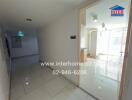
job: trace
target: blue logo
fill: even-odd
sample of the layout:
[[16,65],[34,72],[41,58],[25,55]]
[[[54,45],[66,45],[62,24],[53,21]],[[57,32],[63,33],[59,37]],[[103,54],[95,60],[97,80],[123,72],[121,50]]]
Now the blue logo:
[[118,5],[116,5],[110,8],[111,10],[111,16],[124,16],[124,10],[125,8]]

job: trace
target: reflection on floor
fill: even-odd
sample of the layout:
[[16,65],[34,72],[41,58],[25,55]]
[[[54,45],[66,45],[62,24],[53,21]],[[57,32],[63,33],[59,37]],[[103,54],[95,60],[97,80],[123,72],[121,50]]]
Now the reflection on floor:
[[[63,76],[56,76],[52,74],[52,70],[48,68],[39,66],[38,64],[30,66],[24,67],[23,68],[25,69],[16,70],[12,75],[11,93],[11,100],[95,100],[90,96],[74,85],[67,80],[62,77]],[[21,68],[23,67],[18,67]]]
[[102,55],[95,59],[89,58],[88,59],[84,64],[86,66],[81,66],[81,70],[87,70],[87,74],[85,75],[81,75],[80,78],[80,86],[88,92],[101,100],[118,100],[119,88],[122,66],[122,62],[123,62],[122,58],[124,57],[110,56],[106,56]]

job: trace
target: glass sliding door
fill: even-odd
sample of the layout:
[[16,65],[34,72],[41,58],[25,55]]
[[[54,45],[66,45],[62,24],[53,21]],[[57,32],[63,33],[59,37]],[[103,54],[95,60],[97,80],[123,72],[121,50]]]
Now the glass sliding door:
[[[93,5],[82,9],[85,9],[83,13],[81,13],[83,18],[84,19],[79,22],[84,22],[79,25],[85,27],[85,32],[81,27],[81,41],[82,39],[85,46],[85,59],[82,63],[84,64],[80,66],[80,70],[86,70],[88,74],[84,75],[80,75],[80,87],[87,91],[90,94],[94,97],[95,97],[101,100],[118,100],[119,96],[120,85],[122,73],[123,64],[124,60],[124,56],[126,40],[128,23],[129,15],[130,0],[99,0],[101,1]],[[120,8],[122,8],[124,14],[121,16],[113,16],[114,11],[113,10],[115,7]]]

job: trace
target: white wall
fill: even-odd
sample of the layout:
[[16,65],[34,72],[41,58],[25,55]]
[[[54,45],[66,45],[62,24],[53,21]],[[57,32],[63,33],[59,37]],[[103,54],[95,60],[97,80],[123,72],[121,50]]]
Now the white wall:
[[7,67],[4,53],[2,52],[4,52],[3,49],[1,37],[1,30],[0,32],[0,100],[9,100],[9,77],[7,71]]
[[[77,8],[76,8],[70,11],[68,12],[70,13],[65,13],[65,15],[49,24],[45,27],[41,29],[39,34],[38,35],[39,44],[40,54],[40,59],[43,61],[62,61],[78,62],[79,60],[79,48],[80,50],[79,43],[79,10],[81,9]],[[79,76],[77,75],[66,75],[67,78],[73,82],[78,85]],[[76,70],[80,68],[77,66],[74,67],[70,66],[66,66],[62,68],[62,67],[60,68],[59,66],[54,69],[59,69]],[[72,35],[76,35],[77,37],[77,39],[70,39],[71,34]],[[96,0],[91,1],[93,2],[88,2],[83,5],[85,5],[95,2]],[[82,5],[81,5],[79,6],[84,6]]]
[[[41,55],[40,58],[42,61],[72,61],[70,62],[78,61],[79,52],[77,51],[79,50],[78,45],[78,36],[76,40],[71,40],[70,37],[72,35],[77,35],[78,33],[78,19],[79,13],[77,9],[75,9],[62,18],[56,21],[55,21],[47,26],[46,28],[41,30],[42,31],[38,34],[39,40],[38,38],[39,42],[40,54]],[[77,83],[78,79],[78,77],[74,75],[70,76],[67,76],[67,78],[71,80],[76,83]],[[74,67],[67,66],[62,68],[66,69],[78,69],[78,66]],[[57,69],[60,69],[58,66]]]

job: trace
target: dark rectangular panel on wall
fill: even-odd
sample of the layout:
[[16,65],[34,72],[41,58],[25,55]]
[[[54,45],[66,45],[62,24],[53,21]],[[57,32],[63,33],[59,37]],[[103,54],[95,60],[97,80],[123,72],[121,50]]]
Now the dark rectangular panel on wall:
[[12,48],[21,48],[22,46],[22,41],[20,37],[21,36],[12,36]]

